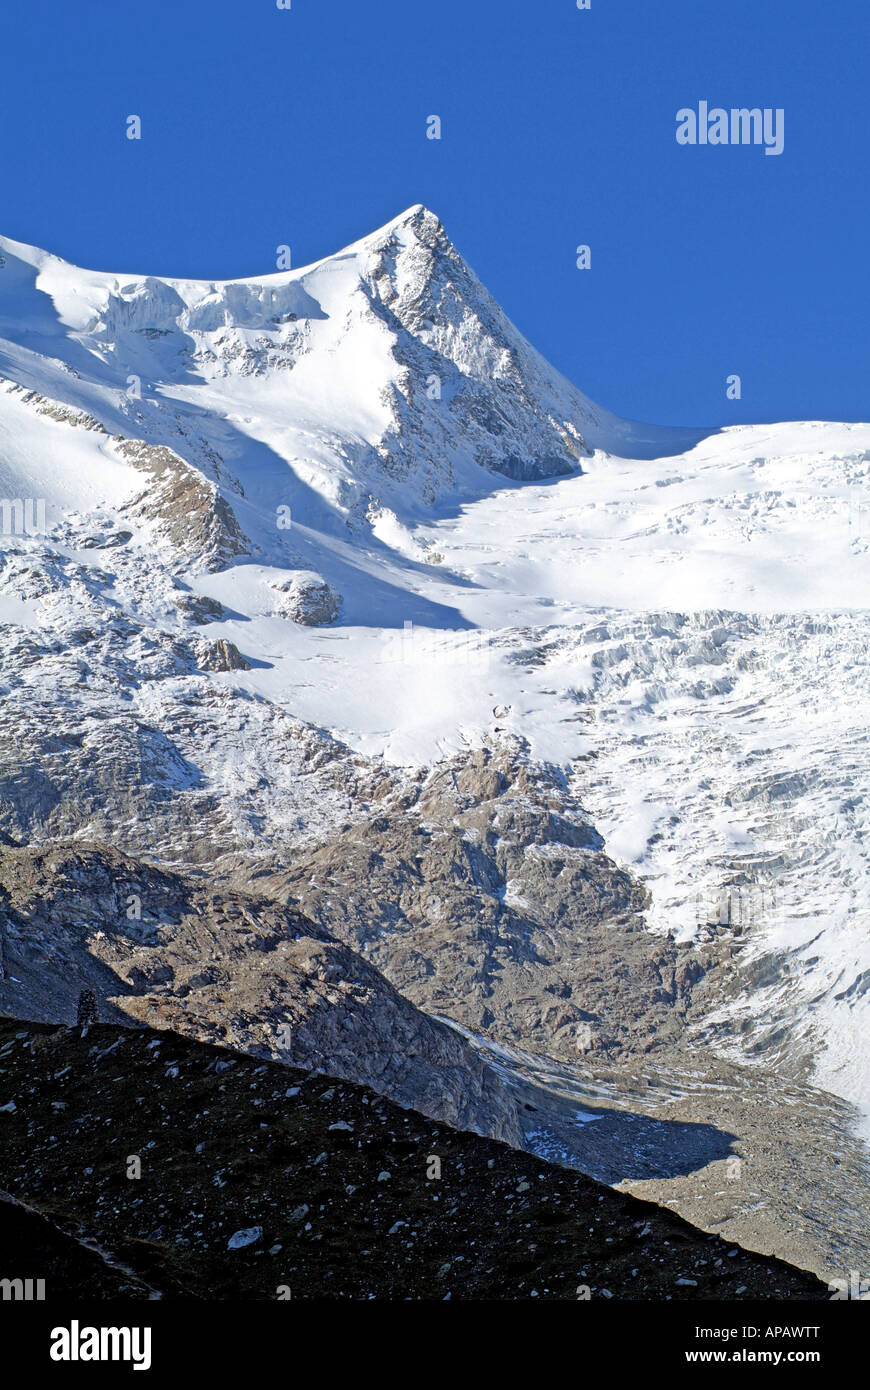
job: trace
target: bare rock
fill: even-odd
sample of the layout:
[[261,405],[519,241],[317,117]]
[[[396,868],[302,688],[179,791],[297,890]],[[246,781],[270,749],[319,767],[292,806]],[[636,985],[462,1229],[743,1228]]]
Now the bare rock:
[[239,651],[235,644],[222,637],[211,642],[200,639],[192,643],[199,670],[222,672],[234,670],[251,670],[251,664]]
[[292,574],[289,578],[268,580],[269,586],[275,595],[275,612],[305,626],[320,626],[333,622],[338,616],[341,606],[341,596],[322,576],[309,570]]
[[238,556],[247,553],[249,544],[230,505],[217,488],[200,470],[187,462],[170,448],[116,436],[112,439],[116,453],[149,477],[147,488],[125,508],[129,515],[138,520],[150,521],[175,550],[184,566],[198,570],[215,571],[223,569]]
[[458,1032],[424,1013],[389,984],[372,964],[292,909],[249,894],[217,891],[187,876],[166,872],[102,848],[59,844],[43,850],[0,849],[0,878],[9,892],[6,916],[7,977],[0,981],[0,1012],[47,1021],[73,1023],[81,990],[87,987],[100,1002],[100,1016],[110,1021],[130,1020],[258,1056],[366,1083],[397,1102],[454,1125],[516,1143],[522,1138],[515,1102],[498,1077]]
[[181,615],[194,624],[202,626],[214,621],[218,621],[225,615],[225,609],[219,601],[209,597],[200,595],[183,593],[175,596],[174,601]]

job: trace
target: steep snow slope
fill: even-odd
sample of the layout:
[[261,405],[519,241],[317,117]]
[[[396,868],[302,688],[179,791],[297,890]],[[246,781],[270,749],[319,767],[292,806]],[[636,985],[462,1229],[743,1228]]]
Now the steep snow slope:
[[[90,832],[101,803],[115,807],[100,833],[116,833],[126,797],[129,835],[149,817],[162,854],[176,831],[160,809],[181,799],[187,826],[219,804],[228,837],[318,836],[341,824],[357,794],[331,741],[297,722],[324,726],[366,756],[422,765],[502,732],[524,739],[533,755],[565,766],[616,858],[635,870],[653,894],[647,925],[687,937],[738,926],[750,932],[752,964],[707,1031],[717,1045],[758,1061],[815,1056],[815,1079],[870,1108],[867,787],[870,426],[811,423],[698,432],[647,428],[616,420],[564,380],[522,339],[451,245],[436,217],[418,206],[368,238],[306,269],[213,284],[80,271],[45,253],[0,239],[0,492],[46,503],[47,535],[7,534],[0,582],[7,773],[2,792],[18,834],[78,833],[34,759],[49,737],[67,766],[95,767]],[[288,618],[288,586],[321,575],[343,606],[328,626],[304,626]],[[238,648],[250,669],[213,668],[218,640]]]

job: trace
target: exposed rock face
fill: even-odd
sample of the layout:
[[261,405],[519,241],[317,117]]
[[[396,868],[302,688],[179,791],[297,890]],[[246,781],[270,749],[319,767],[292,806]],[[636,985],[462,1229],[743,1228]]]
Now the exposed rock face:
[[[121,514],[134,521],[151,523],[153,534],[169,544],[175,554],[175,569],[211,572],[221,570],[235,558],[248,553],[250,547],[231,506],[214,481],[170,447],[116,434],[112,436],[104,423],[87,412],[0,378],[0,386],[42,417],[106,436],[106,446],[137,470],[148,475],[147,489],[121,507]],[[132,538],[132,531],[115,531],[110,535],[85,535],[75,538],[82,549],[111,548],[125,544]],[[201,439],[194,444],[218,476],[222,470],[219,456]],[[177,425],[175,432],[186,438],[186,431]]]
[[438,217],[420,205],[370,240],[372,257],[361,284],[372,311],[396,338],[393,353],[403,369],[387,400],[395,420],[376,447],[385,473],[393,477],[409,477],[423,468],[433,480],[449,464],[460,438],[462,451],[485,469],[519,480],[578,472],[581,458],[591,453],[581,431],[598,420],[594,407],[565,381],[554,392],[553,372],[525,342],[453,246]]
[[305,626],[321,626],[332,622],[338,617],[341,607],[341,597],[320,575],[310,572],[291,575],[287,578],[269,580],[269,587],[275,595],[275,612]]
[[80,549],[111,549],[126,544],[132,537],[132,532],[125,530],[117,530],[86,537],[80,543]]
[[[55,639],[33,630],[9,634],[4,675],[11,688],[0,706],[0,812],[7,839],[43,841],[43,850],[7,852],[6,865],[43,856],[29,888],[10,903],[3,1004],[22,1015],[72,1020],[80,990],[94,989],[104,1019],[148,1021],[268,1056],[346,1071],[400,1100],[613,1178],[648,1121],[644,1190],[738,1239],[830,1270],[837,1255],[829,1240],[846,1171],[862,1193],[867,1176],[854,1155],[827,1176],[817,1161],[818,1133],[836,1135],[837,1116],[820,1131],[806,1100],[791,1142],[824,1217],[819,1232],[796,1235],[804,1187],[778,1192],[786,1139],[770,1146],[771,1112],[745,1103],[769,1084],[711,1063],[690,1094],[678,1079],[701,1068],[696,1032],[734,984],[744,945],[729,933],[702,946],[680,946],[644,931],[645,891],[605,855],[600,837],[561,773],[532,764],[519,743],[504,740],[426,772],[407,773],[364,758],[264,702],[196,675],[189,639],[137,625],[111,611],[99,575],[65,559],[9,554],[0,582],[50,611],[61,592],[74,598]],[[40,882],[59,834],[98,838],[128,852],[197,867],[200,881],[182,878],[203,916],[177,905],[161,916],[157,869],[126,865],[118,890],[93,897],[94,864],[75,875],[56,905]],[[722,1152],[716,1148],[702,1175],[654,1174],[669,1152],[660,1121],[713,1126],[719,1113],[753,1162],[767,1163],[745,1197],[733,1182],[720,1201]],[[442,1014],[500,1044],[528,1049],[535,1075],[558,1057],[566,1071],[546,1097],[513,1088],[516,1072],[498,1051],[469,1058],[468,1044],[420,1009]],[[582,1130],[559,1110],[577,1067],[587,1070],[580,1110],[607,1085],[622,1136]],[[631,1090],[646,1053],[662,1080],[666,1099]],[[127,897],[141,889],[144,923],[158,924],[158,935],[139,941],[142,924],[126,919]],[[859,1256],[858,1217],[850,1217],[843,1248]],[[299,940],[286,929],[299,903],[309,920]],[[258,905],[240,929],[236,908],[216,899]],[[532,1122],[516,1127],[517,1103]]]
[[246,553],[249,545],[230,505],[212,482],[168,447],[149,444],[140,440],[114,438],[113,442],[116,453],[150,476],[148,486],[125,510],[130,517],[149,521],[155,524],[159,534],[167,539],[178,554],[180,567],[196,570],[216,571],[222,569],[235,558]]
[[26,389],[4,377],[0,377],[0,386],[10,394],[18,396],[24,404],[28,405],[42,416],[89,431],[95,431],[103,434],[107,432],[104,425],[91,414],[81,409],[47,397],[38,391]]
[[181,615],[196,625],[206,625],[210,622],[220,620],[223,616],[225,611],[223,605],[218,601],[209,597],[186,593],[177,595],[174,601]]
[[5,914],[6,978],[0,982],[0,1007],[23,1017],[73,1022],[80,993],[90,990],[101,1001],[101,1017],[130,1018],[208,1041],[220,1041],[255,1055],[325,1070],[371,1084],[398,1101],[453,1124],[520,1142],[515,1105],[496,1076],[456,1032],[422,1013],[393,989],[373,966],[296,912],[243,894],[213,892],[187,879],[108,852],[59,845],[42,851],[0,850],[0,872],[9,895]]
[[572,1060],[585,1053],[641,1052],[673,1044],[682,1033],[694,983],[716,961],[716,952],[681,948],[644,930],[645,889],[603,854],[601,840],[556,770],[532,766],[516,746],[497,744],[443,764],[422,780],[384,797],[377,814],[357,823],[280,875],[257,878],[258,886],[293,901],[376,964],[404,993],[428,1010],[447,1015],[475,1031]]
[[251,665],[234,644],[226,639],[221,638],[211,642],[199,640],[192,644],[197,660],[197,664],[200,670],[211,671],[250,670]]

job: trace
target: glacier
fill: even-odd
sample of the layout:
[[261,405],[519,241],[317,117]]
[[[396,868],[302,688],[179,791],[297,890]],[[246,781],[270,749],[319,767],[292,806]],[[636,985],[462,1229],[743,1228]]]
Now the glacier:
[[[353,815],[353,789],[326,773],[335,740],[361,760],[412,773],[495,739],[517,739],[532,758],[559,768],[602,834],[609,854],[648,889],[647,931],[699,943],[738,928],[749,944],[737,988],[706,1017],[696,1041],[740,1062],[808,1078],[870,1114],[870,854],[868,835],[870,571],[870,424],[810,421],[702,430],[626,422],[590,401],[527,344],[455,249],[437,217],[419,204],[362,240],[305,268],[215,283],[81,270],[46,252],[0,237],[0,498],[45,506],[44,534],[4,513],[0,599],[2,677],[0,827],[20,839],[100,835],[142,849],[136,828],[162,798],[186,797],[186,856],[212,797],[235,835],[298,844],[321,837]],[[48,756],[119,761],[141,781],[127,812],[64,804],[46,769]],[[303,581],[333,596],[325,620],[293,621],[285,595]],[[205,668],[189,643],[193,611],[199,639],[233,644],[248,668]],[[153,852],[171,854],[173,833],[155,820]]]

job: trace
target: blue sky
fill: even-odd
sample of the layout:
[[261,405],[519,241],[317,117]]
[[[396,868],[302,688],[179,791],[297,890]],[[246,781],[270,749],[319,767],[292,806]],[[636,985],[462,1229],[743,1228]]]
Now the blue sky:
[[[0,44],[0,232],[100,269],[217,279],[274,270],[276,245],[290,243],[296,266],[337,249],[419,201],[437,211],[461,252],[534,345],[590,396],[622,415],[662,423],[707,425],[791,418],[870,419],[870,347],[867,333],[870,4],[859,0],[594,0],[585,12],[572,0],[293,0],[290,12],[267,0],[179,0],[119,5],[116,0],[4,0]],[[676,111],[699,103],[785,109],[785,147],[778,157],[754,146],[682,147],[675,142]],[[142,141],[125,139],[126,116],[142,116]],[[443,139],[426,140],[426,117],[440,114]],[[592,247],[592,269],[577,270],[575,247]],[[726,400],[726,377],[741,376],[742,399]]]

